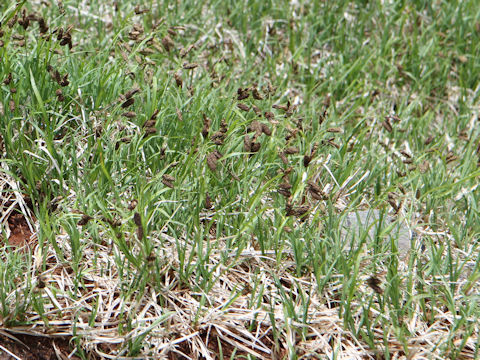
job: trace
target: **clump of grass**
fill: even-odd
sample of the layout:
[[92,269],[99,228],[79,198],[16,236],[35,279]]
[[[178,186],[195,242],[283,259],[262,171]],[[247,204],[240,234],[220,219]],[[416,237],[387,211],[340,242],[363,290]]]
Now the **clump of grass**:
[[[209,3],[201,6],[193,1],[135,6],[129,2],[71,1],[50,5],[23,2],[1,5],[0,45],[2,185],[2,252],[0,301],[1,327],[10,334],[21,332],[74,336],[77,355],[106,357],[305,358],[318,355],[330,358],[419,358],[432,353],[441,358],[478,358],[477,243],[480,233],[478,205],[479,151],[478,108],[478,12],[473,1],[438,3],[291,2]],[[32,233],[22,250],[9,247],[12,214],[21,214]],[[344,234],[343,221],[358,210],[369,210],[381,218]],[[406,256],[400,252],[396,224],[406,221],[416,232]]]

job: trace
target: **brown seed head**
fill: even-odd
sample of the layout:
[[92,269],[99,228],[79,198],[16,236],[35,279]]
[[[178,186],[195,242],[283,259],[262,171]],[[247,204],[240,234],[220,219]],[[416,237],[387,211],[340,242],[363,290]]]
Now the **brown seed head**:
[[254,98],[254,99],[258,100],[262,100],[264,99],[262,95],[259,92],[257,88],[253,88],[252,91],[252,95]]
[[206,192],[205,197],[205,208],[207,209],[211,209],[213,206],[212,201],[208,192]]
[[168,187],[173,188],[174,188],[174,186],[175,178],[172,176],[168,174],[164,174],[162,177],[162,183]]
[[127,108],[133,104],[135,100],[134,98],[130,98],[126,100],[126,101],[122,103],[121,107],[123,108]]
[[269,120],[273,119],[275,115],[271,112],[265,112],[264,114],[265,118],[267,118]]
[[218,160],[217,156],[213,153],[209,153],[206,158],[207,164],[211,171],[215,172],[217,168],[217,164]]
[[248,88],[238,88],[237,93],[237,100],[239,100],[240,101],[248,98],[250,94],[249,93]]
[[266,124],[262,123],[261,126],[261,128],[264,134],[268,136],[271,136],[272,135],[272,131]]
[[182,87],[183,83],[183,81],[181,77],[181,73],[180,72],[176,72],[174,75],[174,77],[177,87]]
[[84,214],[80,220],[78,221],[77,225],[82,226],[86,225],[91,219],[94,219],[91,216]]
[[167,52],[171,52],[169,51],[174,48],[175,45],[173,41],[169,35],[166,35],[161,41],[163,46]]
[[237,107],[243,111],[248,112],[250,109],[250,107],[245,104],[241,103],[239,103],[238,102]]
[[383,291],[379,285],[381,284],[381,282],[377,277],[373,276],[371,276],[367,281],[367,285],[371,288],[378,294],[382,294],[383,292]]
[[176,111],[177,117],[179,121],[183,121],[183,117],[182,113],[179,108],[176,108]]
[[131,97],[139,92],[140,92],[140,88],[134,88],[128,91],[128,92],[124,94],[125,98],[126,99],[130,99]]
[[290,155],[299,153],[299,149],[296,147],[291,146],[293,147],[288,147],[284,150],[286,154]]
[[132,111],[128,111],[130,112],[125,112],[121,115],[123,116],[130,119],[134,118],[136,115],[136,113]]
[[190,45],[186,48],[182,48],[180,51],[180,57],[183,58],[194,48],[194,45],[192,44]]
[[129,204],[127,209],[131,211],[135,209],[138,204],[138,200],[134,199],[132,199]]
[[393,128],[388,117],[387,119],[386,117],[385,121],[382,122],[382,126],[389,132],[392,132],[393,130]]
[[141,217],[139,213],[135,211],[133,219],[135,225],[138,227],[142,226]]
[[193,69],[194,69],[199,66],[197,63],[192,63],[184,62],[183,64],[183,68],[188,70]]
[[253,153],[258,152],[260,150],[261,146],[262,145],[258,142],[252,142],[251,151]]
[[244,138],[244,151],[247,152],[251,152],[252,140],[247,133]]

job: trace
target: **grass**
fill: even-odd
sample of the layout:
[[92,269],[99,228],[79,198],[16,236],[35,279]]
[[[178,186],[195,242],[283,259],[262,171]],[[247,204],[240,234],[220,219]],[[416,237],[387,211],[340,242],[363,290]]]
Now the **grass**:
[[[475,1],[296,1],[147,2],[136,8],[130,1],[66,0],[47,6],[39,2],[1,3],[0,68],[1,91],[0,112],[3,247],[1,251],[0,323],[2,332],[70,336],[79,358],[294,358],[365,359],[478,358],[478,277],[480,132],[478,124],[480,59],[480,13]],[[343,219],[351,212],[376,209],[386,220],[376,223],[373,237],[367,228],[345,235],[341,230]],[[401,256],[387,218],[406,219],[417,235],[407,256]],[[31,227],[31,237],[22,250],[8,245],[14,214]]]

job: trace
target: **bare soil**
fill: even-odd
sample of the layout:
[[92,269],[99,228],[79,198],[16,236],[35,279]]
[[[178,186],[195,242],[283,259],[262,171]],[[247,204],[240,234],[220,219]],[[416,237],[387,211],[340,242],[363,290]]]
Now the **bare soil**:
[[68,338],[62,337],[55,337],[57,338],[17,334],[13,335],[18,341],[12,339],[3,335],[0,335],[0,360],[10,360],[16,358],[4,350],[6,349],[20,359],[39,360],[76,359],[74,360],[81,359],[74,355],[72,357],[68,357],[75,347],[71,344]]

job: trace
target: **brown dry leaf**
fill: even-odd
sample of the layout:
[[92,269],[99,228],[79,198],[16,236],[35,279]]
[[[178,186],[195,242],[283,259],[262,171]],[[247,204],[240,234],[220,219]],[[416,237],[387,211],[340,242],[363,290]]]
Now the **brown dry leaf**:
[[397,123],[401,122],[401,119],[396,115],[390,115],[385,117],[386,120],[393,121]]
[[459,54],[458,59],[462,64],[464,64],[468,62],[468,58],[464,55],[460,55]]

